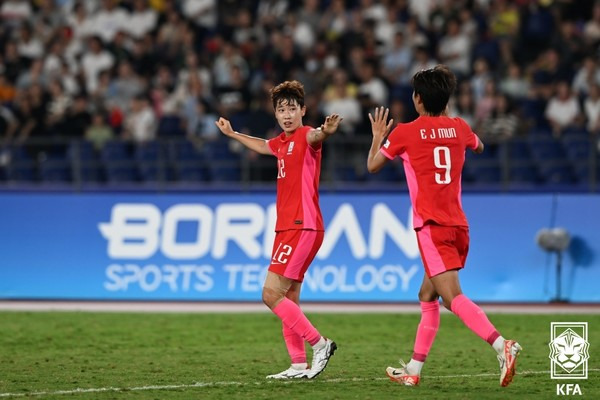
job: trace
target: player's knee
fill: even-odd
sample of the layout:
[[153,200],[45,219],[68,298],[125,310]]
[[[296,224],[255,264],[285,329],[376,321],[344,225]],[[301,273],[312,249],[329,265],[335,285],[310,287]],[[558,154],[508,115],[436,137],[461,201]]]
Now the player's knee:
[[262,299],[263,303],[269,307],[271,309],[272,309],[283,299],[283,295],[280,293],[272,289],[268,288],[263,288],[262,295]]
[[431,302],[437,300],[438,300],[439,296],[435,293],[427,290],[421,289],[418,294],[418,297],[421,302]]

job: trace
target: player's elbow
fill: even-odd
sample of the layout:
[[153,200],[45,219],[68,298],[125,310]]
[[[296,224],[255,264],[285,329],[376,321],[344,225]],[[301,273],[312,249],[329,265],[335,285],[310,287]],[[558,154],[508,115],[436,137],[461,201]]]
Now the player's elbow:
[[381,165],[375,165],[374,163],[370,162],[368,162],[367,165],[367,169],[369,173],[374,174],[372,173],[376,173],[381,169]]
[[483,143],[483,142],[480,141],[478,147],[473,151],[477,154],[481,154],[484,150],[484,146],[485,147]]

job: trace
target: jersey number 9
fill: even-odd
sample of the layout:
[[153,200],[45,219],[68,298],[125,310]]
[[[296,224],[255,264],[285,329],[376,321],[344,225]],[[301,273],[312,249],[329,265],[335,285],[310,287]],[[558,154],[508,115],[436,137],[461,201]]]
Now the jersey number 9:
[[440,169],[444,169],[446,171],[442,174],[435,172],[435,179],[437,184],[449,184],[451,181],[450,171],[451,169],[451,164],[450,151],[448,147],[442,146],[438,146],[433,149],[435,167]]

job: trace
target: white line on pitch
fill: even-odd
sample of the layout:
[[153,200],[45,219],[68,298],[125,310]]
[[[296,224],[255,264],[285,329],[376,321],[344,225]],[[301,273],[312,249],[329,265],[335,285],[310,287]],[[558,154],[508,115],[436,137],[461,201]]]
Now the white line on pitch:
[[[278,383],[289,383],[312,382],[305,380],[292,380],[280,381],[265,380],[265,381],[250,382],[248,383],[231,381],[213,382],[198,382],[191,384],[167,385],[155,385],[134,387],[122,388],[113,387],[93,388],[79,388],[67,390],[45,391],[22,393],[0,393],[0,398],[35,396],[62,395],[69,395],[81,393],[115,392],[136,391],[161,390],[196,388],[208,387],[231,386],[259,385]],[[497,373],[482,373],[480,374],[466,374],[426,376],[426,379],[447,379],[469,377],[469,378],[497,376]],[[339,378],[325,379],[320,381],[335,383],[352,382],[359,382],[385,380],[390,378]],[[550,371],[523,371],[516,374],[519,375],[531,375],[550,374]],[[588,371],[600,371],[600,369],[588,369]]]

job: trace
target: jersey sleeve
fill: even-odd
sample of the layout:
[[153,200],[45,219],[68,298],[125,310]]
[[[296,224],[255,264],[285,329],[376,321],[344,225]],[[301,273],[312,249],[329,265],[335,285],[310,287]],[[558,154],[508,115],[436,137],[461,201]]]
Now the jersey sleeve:
[[404,145],[401,140],[401,130],[399,124],[389,135],[382,147],[380,148],[380,152],[386,157],[391,160],[404,152]]
[[277,137],[267,140],[267,144],[269,149],[274,156],[277,156],[280,142],[278,139],[279,139],[278,135]]

